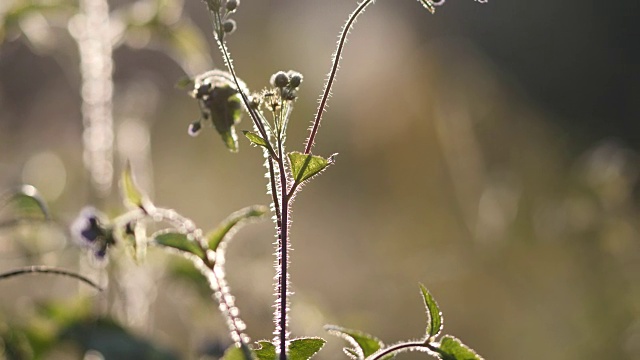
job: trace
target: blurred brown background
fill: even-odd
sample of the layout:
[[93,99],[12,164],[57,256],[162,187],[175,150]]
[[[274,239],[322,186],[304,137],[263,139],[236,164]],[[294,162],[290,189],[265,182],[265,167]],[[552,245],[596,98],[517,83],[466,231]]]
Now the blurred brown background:
[[[637,0],[604,2],[570,0],[547,3],[491,0],[486,6],[469,0],[450,0],[432,16],[415,1],[379,1],[359,19],[351,36],[314,152],[323,155],[338,153],[337,164],[303,189],[294,206],[292,234],[293,334],[325,336],[330,341],[317,359],[339,359],[342,340],[325,335],[321,325],[329,323],[365,330],[389,343],[423,336],[425,317],[417,285],[421,281],[432,291],[445,315],[445,332],[459,337],[487,359],[639,359],[640,347],[640,248],[637,188],[640,102],[640,56]],[[168,24],[174,24],[180,15],[193,21],[192,47],[169,48],[150,30],[132,28],[114,50],[115,174],[122,169],[124,157],[132,159],[138,178],[159,205],[176,209],[206,230],[242,206],[267,203],[262,154],[241,138],[239,154],[227,153],[217,134],[209,128],[194,139],[187,135],[187,125],[199,117],[198,105],[174,84],[189,71],[206,71],[209,61],[222,66],[211,32],[209,16],[202,1],[163,4]],[[86,203],[93,203],[115,216],[121,209],[116,187],[102,201],[94,195],[82,161],[82,116],[77,48],[66,28],[68,10],[24,19],[7,30],[0,48],[0,189],[28,183],[38,187],[58,218],[69,223]],[[190,284],[171,275],[173,258],[151,248],[148,261],[137,266],[117,251],[106,268],[93,268],[58,228],[25,226],[0,232],[0,271],[28,264],[49,264],[75,269],[104,282],[110,277],[110,291],[98,295],[66,279],[27,277],[0,282],[0,319],[6,325],[30,323],[35,303],[54,300],[71,306],[88,295],[96,312],[113,315],[135,332],[189,360],[208,343],[229,343],[216,307]],[[253,91],[263,88],[274,71],[294,69],[306,76],[290,127],[288,150],[302,149],[340,27],[357,2],[341,0],[243,0],[235,18],[240,28],[228,39],[238,73]],[[268,221],[244,228],[229,249],[228,277],[252,339],[271,338],[273,226]],[[126,9],[143,20],[153,3],[118,0],[109,3],[113,11]],[[402,354],[398,359],[423,359],[426,354]],[[238,129],[251,128],[246,118]]]

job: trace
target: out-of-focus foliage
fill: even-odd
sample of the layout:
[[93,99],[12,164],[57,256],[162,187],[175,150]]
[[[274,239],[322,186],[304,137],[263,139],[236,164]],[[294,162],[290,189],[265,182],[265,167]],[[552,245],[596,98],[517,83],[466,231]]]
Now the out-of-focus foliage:
[[[620,133],[634,139],[635,80],[632,64],[639,64],[631,34],[635,2],[625,0],[603,6],[601,2],[571,0],[542,6],[538,3],[495,1],[477,11],[472,2],[447,2],[448,7],[425,20],[416,1],[382,1],[357,23],[314,152],[340,152],[340,162],[295,200],[295,223],[292,228],[295,293],[292,326],[297,333],[323,336],[322,324],[329,322],[366,330],[392,343],[424,331],[423,309],[412,301],[416,282],[426,283],[447,315],[447,329],[488,359],[586,359],[635,359],[640,351],[640,244],[637,143],[607,136]],[[231,211],[263,199],[268,202],[255,150],[226,155],[214,134],[193,139],[186,134],[185,123],[200,116],[189,98],[172,86],[187,71],[158,52],[130,51],[135,47],[182,43],[169,34],[178,13],[190,16],[202,35],[210,32],[210,19],[202,13],[200,1],[185,2],[183,11],[158,3],[113,2],[114,23],[126,24],[117,44],[130,44],[116,51],[116,135],[122,149],[148,149],[153,165],[145,176],[154,182],[154,200],[179,208],[207,229]],[[27,12],[13,10],[36,1],[0,1],[4,38],[0,52],[0,184],[3,190],[22,183],[61,181],[61,193],[43,192],[55,215],[68,222],[89,200],[82,168],[78,88],[65,74],[77,72],[77,64],[34,55],[18,38]],[[131,332],[175,350],[183,358],[197,357],[200,350],[227,341],[208,294],[176,280],[166,258],[152,251],[144,264],[109,264],[109,270],[96,270],[67,247],[62,233],[48,226],[0,229],[0,265],[3,270],[28,264],[70,264],[91,276],[109,278],[108,308],[95,309],[95,313],[112,315]],[[290,143],[303,141],[340,27],[352,4],[343,0],[320,1],[244,2],[237,19],[241,26],[230,41],[243,80],[259,89],[266,75],[281,67],[298,69],[306,75],[291,123]],[[238,303],[257,339],[271,337],[272,239],[269,225],[240,234],[228,253],[229,282],[237,291]],[[65,300],[79,296],[79,288],[34,276],[23,282],[11,280],[0,283],[3,341],[24,352],[35,342],[23,329],[32,325],[33,299]],[[30,161],[44,152],[62,160],[40,167],[44,181],[24,171]],[[43,24],[66,24],[76,5],[66,5]],[[340,341],[330,341],[317,360],[340,357]],[[113,214],[121,209],[116,195],[105,201]],[[207,48],[197,49],[195,59],[210,56]],[[424,359],[423,354],[408,353],[402,359]],[[238,130],[252,130],[247,121]]]

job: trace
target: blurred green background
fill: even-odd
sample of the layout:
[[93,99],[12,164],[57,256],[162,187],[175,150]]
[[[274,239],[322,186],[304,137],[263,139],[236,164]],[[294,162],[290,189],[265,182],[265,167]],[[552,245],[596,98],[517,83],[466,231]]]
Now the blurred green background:
[[[432,16],[415,1],[380,0],[361,17],[349,38],[337,82],[313,152],[323,156],[338,153],[337,164],[304,188],[294,204],[292,270],[294,292],[291,327],[295,336],[325,336],[321,325],[328,323],[364,330],[390,343],[423,335],[425,318],[417,284],[422,281],[436,297],[445,315],[445,332],[459,337],[487,359],[640,359],[640,254],[638,188],[640,137],[640,56],[637,0],[532,2],[492,1],[484,6],[469,0],[449,1]],[[267,203],[262,154],[242,139],[240,153],[231,155],[211,128],[194,138],[187,136],[187,125],[200,116],[196,102],[174,86],[181,77],[222,65],[212,37],[209,15],[201,1],[109,1],[121,33],[114,51],[114,173],[130,158],[140,182],[160,206],[174,208],[206,230],[240,207]],[[179,358],[192,359],[230,343],[215,305],[172,257],[151,248],[147,261],[137,265],[118,249],[107,266],[96,267],[66,238],[64,227],[39,223],[0,228],[0,271],[31,264],[57,265],[78,271],[110,287],[102,294],[65,279],[37,275],[0,281],[0,333],[7,335],[12,329],[35,328],[52,332],[50,303],[86,318],[110,317],[136,336]],[[0,8],[3,29],[0,50],[0,190],[28,182],[38,188],[61,223],[69,223],[86,203],[92,204],[115,216],[122,209],[116,187],[97,197],[83,164],[81,85],[77,47],[66,26],[77,4],[65,1],[62,8],[17,12],[16,7],[34,4],[24,0],[4,0]],[[288,150],[301,150],[329,66],[338,31],[357,2],[341,0],[243,0],[235,19],[240,27],[228,40],[238,73],[254,92],[263,88],[274,71],[294,69],[306,76],[290,127]],[[251,338],[272,338],[273,225],[267,221],[243,228],[229,248],[228,277]],[[83,358],[81,345],[61,339],[64,344],[46,356],[53,359]],[[318,360],[341,358],[342,339],[329,338],[329,344],[317,355]],[[425,354],[402,354],[398,359],[423,359]],[[251,129],[246,118],[238,129]]]

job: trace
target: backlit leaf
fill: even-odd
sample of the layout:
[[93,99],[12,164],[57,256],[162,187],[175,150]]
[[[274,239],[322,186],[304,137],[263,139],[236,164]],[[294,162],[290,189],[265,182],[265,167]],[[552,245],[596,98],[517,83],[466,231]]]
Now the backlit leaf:
[[30,185],[23,185],[15,190],[6,193],[0,197],[0,211],[6,208],[11,211],[13,217],[17,219],[50,219],[49,211],[46,203],[36,188]]
[[276,360],[276,349],[275,345],[268,341],[258,341],[257,344],[261,346],[260,347],[259,349],[255,349],[254,352],[259,360]]
[[205,257],[205,253],[195,241],[190,239],[184,234],[169,231],[157,234],[154,236],[154,240],[157,244],[192,254],[204,259]]
[[247,131],[243,131],[243,133],[252,143],[256,145],[265,147],[269,147],[269,146],[268,142],[259,135],[253,132]]
[[482,360],[484,359],[480,356],[473,350],[465,345],[458,339],[454,337],[449,335],[445,335],[441,340],[438,353],[443,360]]
[[427,315],[428,319],[427,324],[427,334],[429,338],[436,337],[441,332],[443,325],[442,314],[437,303],[433,297],[423,284],[420,284],[421,293],[427,310]]
[[305,154],[298,152],[292,152],[287,154],[288,156],[292,174],[296,184],[298,184],[316,175],[333,163],[333,156],[328,159],[310,154]]
[[353,347],[349,353],[355,353],[359,359],[364,359],[385,346],[382,341],[371,335],[359,331],[332,325],[328,325],[324,328],[331,334],[342,338],[349,342]]
[[237,225],[253,218],[260,218],[269,211],[268,207],[256,205],[254,206],[247,207],[233,213],[217,226],[214,230],[207,234],[206,238],[209,248],[210,249],[215,251],[220,243],[231,230],[237,229]]
[[143,209],[151,203],[146,196],[142,192],[137,185],[133,176],[131,166],[128,162],[126,166],[122,173],[120,183],[121,190],[125,205],[129,207],[135,208],[139,208]]
[[326,342],[324,339],[318,338],[299,338],[291,341],[288,348],[288,360],[307,360],[311,358],[323,347]]

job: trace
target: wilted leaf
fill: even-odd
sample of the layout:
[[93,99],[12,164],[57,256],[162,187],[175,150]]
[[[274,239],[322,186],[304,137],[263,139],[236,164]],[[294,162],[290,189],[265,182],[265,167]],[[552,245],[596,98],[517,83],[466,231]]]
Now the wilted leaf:
[[269,146],[268,142],[259,135],[253,132],[247,131],[243,131],[243,133],[253,144],[267,148],[269,147]]
[[254,206],[247,207],[233,213],[218,225],[214,230],[207,234],[206,238],[209,248],[214,251],[216,250],[220,243],[228,233],[238,225],[247,220],[261,217],[269,211],[268,207],[256,205]]
[[299,338],[291,341],[288,348],[288,360],[307,360],[314,356],[324,345],[327,342],[323,339],[319,338]]
[[449,335],[445,335],[441,340],[438,352],[443,360],[482,360],[484,359],[480,356],[473,350],[465,345],[458,339],[454,337]]
[[204,252],[196,242],[188,238],[187,235],[175,232],[166,232],[158,234],[154,235],[154,240],[157,244],[193,254],[199,257],[204,259],[206,256]]
[[382,341],[371,335],[359,331],[332,325],[329,325],[324,328],[331,334],[342,338],[349,342],[352,346],[359,359],[364,359],[384,347]]
[[430,338],[435,337],[440,333],[443,327],[442,314],[437,303],[433,297],[423,284],[420,284],[421,291],[423,298],[427,311],[427,334]]
[[257,344],[261,346],[260,347],[259,349],[255,349],[254,352],[259,360],[276,360],[276,349],[275,345],[268,341],[258,341]]
[[333,163],[332,157],[328,159],[310,154],[305,154],[298,152],[287,153],[291,169],[296,185],[316,175]]

